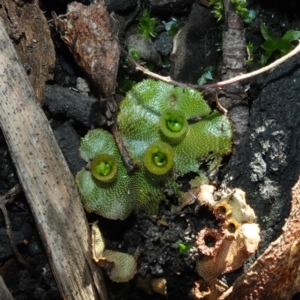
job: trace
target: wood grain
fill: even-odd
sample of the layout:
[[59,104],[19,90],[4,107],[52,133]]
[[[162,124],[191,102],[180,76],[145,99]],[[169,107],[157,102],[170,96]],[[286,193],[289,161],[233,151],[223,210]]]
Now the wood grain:
[[105,288],[100,269],[92,262],[90,244],[90,231],[73,178],[54,137],[48,121],[41,108],[9,37],[4,26],[0,21],[0,124],[11,153],[22,186],[35,219],[40,234],[47,252],[50,263],[63,299],[107,299]]
[[55,60],[55,53],[54,46],[52,41],[48,24],[43,12],[39,7],[39,1],[18,1],[2,0],[0,7],[0,18],[5,26],[7,33],[13,41],[13,44],[18,54],[20,60],[26,71],[32,86],[38,99],[42,101],[44,97],[45,87],[45,81],[53,79],[54,74]]

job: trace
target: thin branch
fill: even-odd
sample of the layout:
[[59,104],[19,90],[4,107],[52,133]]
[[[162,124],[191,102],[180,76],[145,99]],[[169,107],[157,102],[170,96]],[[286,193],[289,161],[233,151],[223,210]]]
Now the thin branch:
[[132,59],[125,50],[121,50],[122,52],[134,66],[135,66],[136,70],[140,71],[152,78],[160,80],[171,84],[175,86],[179,86],[183,88],[193,88],[201,90],[212,89],[220,88],[231,84],[251,78],[257,76],[270,70],[278,66],[300,52],[300,40],[298,40],[298,44],[292,51],[269,65],[252,72],[245,74],[240,75],[225,81],[204,85],[188,84],[180,82],[174,80],[168,76],[162,76],[150,71]]
[[217,107],[223,112],[224,118],[227,116],[228,112],[228,110],[224,107],[223,107],[219,101],[217,93],[215,93],[215,99]]
[[132,173],[133,171],[136,167],[130,155],[126,146],[120,133],[117,125],[115,123],[114,126],[112,128],[112,133],[114,137],[116,143],[120,153],[122,157],[122,159],[127,169],[128,173]]
[[135,11],[131,17],[125,22],[125,28],[127,29],[128,27],[136,18],[141,9],[141,7],[140,0],[137,1],[137,6]]
[[14,242],[14,238],[13,232],[11,228],[11,223],[6,208],[6,204],[8,204],[12,202],[15,198],[22,190],[21,186],[18,184],[11,189],[5,195],[0,197],[0,210],[2,211],[4,218],[6,226],[7,233],[10,243],[12,249],[18,261],[26,267],[29,268],[29,264],[25,261],[19,252]]

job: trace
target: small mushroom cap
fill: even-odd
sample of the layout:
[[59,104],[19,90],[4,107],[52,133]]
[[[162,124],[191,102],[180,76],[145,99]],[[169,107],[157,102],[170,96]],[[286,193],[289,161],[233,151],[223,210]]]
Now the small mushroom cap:
[[153,291],[164,296],[167,296],[167,280],[164,278],[155,278],[154,280],[153,278],[151,283]]
[[199,251],[203,254],[207,256],[216,256],[220,250],[221,249],[224,238],[224,237],[221,232],[215,229],[209,228],[204,228],[199,232],[197,236],[196,243],[197,246]]

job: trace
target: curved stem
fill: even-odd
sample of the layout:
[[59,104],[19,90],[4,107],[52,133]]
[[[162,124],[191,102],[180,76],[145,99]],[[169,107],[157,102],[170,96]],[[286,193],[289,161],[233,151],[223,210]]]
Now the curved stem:
[[259,69],[255,71],[237,76],[230,79],[210,84],[204,85],[187,84],[173,80],[170,76],[162,76],[153,72],[152,72],[145,68],[135,61],[128,55],[126,51],[122,49],[122,52],[135,67],[137,70],[142,72],[150,77],[169,83],[175,86],[179,86],[183,88],[194,88],[199,90],[214,89],[220,88],[224,86],[230,85],[235,83],[241,81],[254,77],[271,70],[286,61],[300,52],[300,40],[298,40],[298,45],[289,53],[267,66]]

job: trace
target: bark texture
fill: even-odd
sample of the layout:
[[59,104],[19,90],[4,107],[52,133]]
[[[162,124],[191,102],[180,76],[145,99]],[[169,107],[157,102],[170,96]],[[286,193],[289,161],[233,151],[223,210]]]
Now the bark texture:
[[18,1],[2,0],[0,3],[0,18],[5,26],[8,34],[13,41],[20,60],[26,71],[38,99],[43,101],[45,89],[45,81],[53,79],[53,72],[55,64],[55,55],[54,46],[50,34],[49,27],[43,12],[40,9],[37,0],[31,1]]
[[49,258],[51,266],[63,299],[106,299],[106,294],[100,271],[91,259],[90,238],[90,232],[76,187],[72,176],[54,137],[46,117],[43,112],[12,44],[2,24],[0,30],[0,123],[14,162],[22,186],[30,206]]
[[72,2],[68,7],[68,11],[65,19],[54,16],[55,24],[60,31],[62,40],[64,41],[73,55],[77,63],[91,79],[95,87],[101,96],[105,98],[109,98],[113,96],[115,91],[120,51],[117,36],[117,22],[108,13],[103,0],[99,0],[89,6],[85,6],[80,3]]
[[[222,80],[226,80],[234,77],[245,71],[246,61],[246,48],[245,33],[243,21],[234,9],[230,0],[224,0],[225,27],[223,31],[222,42],[223,57],[222,76]],[[232,122],[234,134],[234,138],[233,142],[234,146],[239,145],[247,129],[249,121],[249,113],[248,104],[242,95],[244,94],[243,87],[239,82],[235,84],[231,85],[224,88],[225,96],[220,98],[221,104],[228,110],[228,114]]]
[[[299,130],[300,98],[299,94],[300,74],[300,57],[296,56],[270,73],[257,78],[254,87],[261,90],[259,95],[253,102],[248,130],[243,141],[240,145],[224,171],[225,177],[224,183],[230,187],[238,187],[246,191],[248,202],[255,211],[261,228],[261,235],[262,239],[258,251],[252,261],[261,255],[257,262],[251,267],[246,272],[233,286],[231,299],[290,299],[299,289],[298,269],[299,263],[299,187],[298,179],[300,172],[299,146],[300,134]],[[257,291],[261,291],[261,295],[256,296]],[[251,265],[250,260],[246,265]]]

